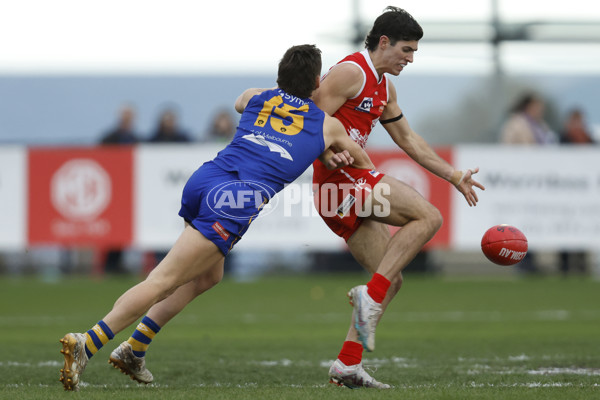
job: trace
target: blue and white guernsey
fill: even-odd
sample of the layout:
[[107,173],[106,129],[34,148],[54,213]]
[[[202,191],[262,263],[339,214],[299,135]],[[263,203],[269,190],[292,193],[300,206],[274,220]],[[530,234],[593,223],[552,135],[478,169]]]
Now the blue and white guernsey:
[[324,150],[323,126],[325,115],[310,99],[301,99],[290,95],[279,89],[266,91],[251,98],[244,111],[235,136],[230,144],[218,154],[214,160],[205,163],[194,172],[184,187],[179,215],[215,244],[225,256],[241,238],[269,200],[278,192],[303,173]]
[[325,149],[323,135],[324,112],[317,107],[311,99],[294,97],[279,89],[265,91],[251,98],[245,109],[232,142],[214,158],[214,163],[226,171],[237,172],[240,180],[256,181],[269,185],[276,193],[302,174]]

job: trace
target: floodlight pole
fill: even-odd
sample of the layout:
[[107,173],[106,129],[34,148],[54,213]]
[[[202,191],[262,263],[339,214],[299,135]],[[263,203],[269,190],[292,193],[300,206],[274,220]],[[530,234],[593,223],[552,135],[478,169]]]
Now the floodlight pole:
[[360,13],[360,0],[352,0],[352,8],[353,22],[352,20],[353,32],[352,43],[356,48],[360,47],[361,43],[363,43],[365,39],[365,34],[364,29],[362,25]]
[[503,109],[506,103],[506,91],[504,85],[504,73],[500,51],[501,53],[500,44],[504,39],[501,33],[502,29],[499,14],[499,7],[498,0],[491,0],[491,23],[493,30],[493,36],[491,39],[493,69],[493,73],[491,81],[492,91],[491,95],[492,113],[494,119],[493,124],[495,126],[500,124],[504,114]]
[[492,13],[491,18],[491,23],[493,30],[493,36],[491,41],[492,47],[492,53],[494,68],[494,72],[497,77],[503,74],[503,70],[500,55],[500,44],[503,39],[501,32],[501,25],[499,15],[498,0],[491,0],[492,5],[491,10]]

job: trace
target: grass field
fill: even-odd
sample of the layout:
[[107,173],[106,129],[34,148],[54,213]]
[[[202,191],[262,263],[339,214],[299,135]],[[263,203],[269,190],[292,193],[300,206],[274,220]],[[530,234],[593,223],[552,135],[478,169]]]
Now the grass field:
[[374,399],[387,398],[422,399],[600,399],[600,282],[582,278],[569,278],[456,280],[440,278],[408,277],[399,296],[388,310],[377,332],[377,350],[366,355],[365,361],[377,379],[394,386],[391,390],[352,390],[327,384],[327,372],[330,362],[336,357],[345,334],[351,309],[344,294],[348,288],[365,281],[365,275],[339,275],[264,278],[255,282],[239,283],[227,280],[197,300],[158,334],[149,351],[147,364],[155,377],[155,383],[147,386],[138,385],[109,366],[106,361],[113,347],[129,336],[130,328],[122,332],[93,358],[85,371],[80,393],[65,393],[58,379],[62,361],[58,339],[66,332],[87,330],[107,312],[119,294],[137,281],[133,278],[93,280],[81,278],[46,284],[34,278],[0,278],[0,399],[52,399],[61,398],[104,399]]

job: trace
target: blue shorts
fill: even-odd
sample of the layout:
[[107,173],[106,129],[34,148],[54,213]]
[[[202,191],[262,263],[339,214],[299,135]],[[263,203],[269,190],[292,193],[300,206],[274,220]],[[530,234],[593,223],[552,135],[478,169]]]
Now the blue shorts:
[[274,193],[270,193],[269,187],[259,182],[240,180],[237,172],[225,171],[210,160],[194,172],[185,185],[183,191],[179,215],[218,247],[225,256],[241,238],[251,223]]

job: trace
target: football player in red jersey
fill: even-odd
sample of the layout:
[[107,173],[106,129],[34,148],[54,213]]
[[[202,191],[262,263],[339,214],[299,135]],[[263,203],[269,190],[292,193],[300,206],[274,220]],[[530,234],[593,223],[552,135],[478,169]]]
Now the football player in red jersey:
[[[410,186],[378,171],[368,171],[345,167],[331,172],[315,162],[313,181],[321,189],[315,192],[315,202],[321,216],[332,231],[345,239],[354,258],[373,275],[368,284],[355,287],[349,293],[354,309],[352,323],[338,357],[329,370],[331,382],[341,386],[385,388],[389,386],[376,381],[362,369],[362,350],[373,351],[375,328],[383,312],[402,285],[402,271],[441,227],[442,217],[439,211]],[[415,19],[402,8],[388,7],[376,20],[365,42],[365,50],[350,55],[331,68],[323,78],[314,98],[319,107],[341,121],[350,137],[364,148],[370,133],[377,122],[382,124],[396,144],[421,166],[453,184],[464,196],[469,206],[475,206],[479,199],[474,187],[484,190],[483,186],[472,178],[479,168],[459,171],[436,154],[423,138],[411,129],[398,104],[396,90],[386,74],[398,76],[408,64],[413,62],[423,31]],[[391,237],[387,224],[403,227]],[[331,190],[332,184],[338,188],[337,193]],[[325,212],[334,209],[335,213]]]

